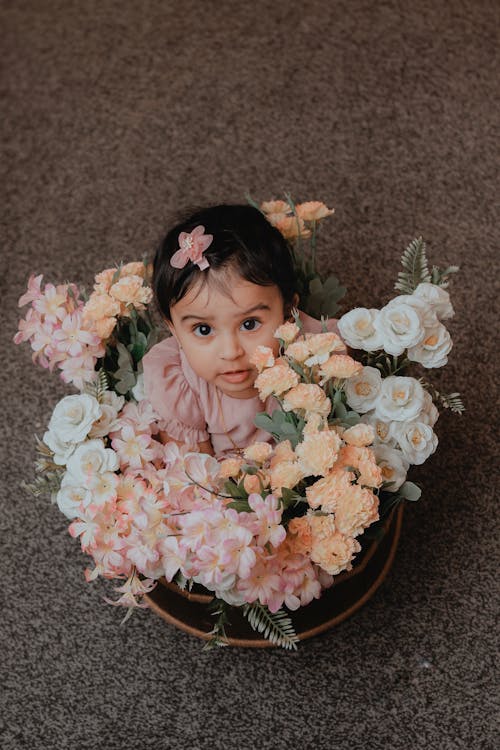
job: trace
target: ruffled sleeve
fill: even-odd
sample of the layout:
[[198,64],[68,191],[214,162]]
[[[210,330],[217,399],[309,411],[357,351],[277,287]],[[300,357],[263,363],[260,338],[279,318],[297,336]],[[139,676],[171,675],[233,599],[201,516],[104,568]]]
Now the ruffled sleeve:
[[144,388],[146,397],[150,402],[156,412],[165,421],[165,431],[173,438],[193,447],[200,443],[208,440],[209,436],[206,426],[206,419],[197,394],[188,380],[182,366],[181,355],[177,341],[172,337],[164,340],[152,348],[143,358],[144,380]]

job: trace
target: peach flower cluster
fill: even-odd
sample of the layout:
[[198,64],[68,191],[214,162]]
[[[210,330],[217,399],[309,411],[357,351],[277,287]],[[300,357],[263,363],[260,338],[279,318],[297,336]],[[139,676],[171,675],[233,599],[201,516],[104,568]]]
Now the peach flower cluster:
[[86,303],[83,311],[84,319],[91,321],[100,336],[103,340],[110,337],[116,324],[118,317],[129,317],[131,309],[144,310],[146,306],[152,299],[152,289],[147,284],[147,280],[150,274],[150,268],[141,262],[131,262],[117,268],[106,269],[95,276],[94,290]]
[[261,203],[260,208],[270,223],[278,229],[286,239],[292,241],[298,238],[307,238],[311,236],[311,230],[307,224],[312,225],[334,213],[334,209],[329,209],[324,203],[317,201],[311,201],[294,205],[282,200],[274,200]]

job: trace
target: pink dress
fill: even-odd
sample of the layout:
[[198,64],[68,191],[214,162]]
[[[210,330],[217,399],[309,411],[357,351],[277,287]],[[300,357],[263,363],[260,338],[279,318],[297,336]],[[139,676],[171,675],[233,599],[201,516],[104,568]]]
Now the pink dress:
[[[258,396],[247,399],[238,399],[229,396],[195,374],[174,337],[169,337],[154,346],[143,358],[145,395],[157,413],[165,421],[167,434],[193,448],[198,444],[210,439],[216,456],[235,452],[235,446],[242,448],[256,441],[268,442],[272,439],[269,433],[255,426],[254,419],[257,414],[271,408],[272,397],[264,404]],[[300,317],[305,332],[321,332],[321,322],[301,312]],[[336,320],[328,320],[328,329],[337,332]]]

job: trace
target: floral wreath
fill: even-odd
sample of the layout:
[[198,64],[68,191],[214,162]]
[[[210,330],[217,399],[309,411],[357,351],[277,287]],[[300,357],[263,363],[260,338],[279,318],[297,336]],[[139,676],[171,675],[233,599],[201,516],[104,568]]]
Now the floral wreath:
[[[163,445],[157,438],[164,425],[143,394],[141,359],[161,335],[150,313],[152,268],[144,262],[127,263],[98,273],[89,298],[74,284],[42,284],[42,276],[31,276],[18,305],[30,305],[13,341],[31,343],[34,363],[53,371],[79,392],[58,402],[42,439],[37,439],[36,479],[26,487],[36,495],[48,492],[70,522],[69,531],[94,564],[84,572],[88,582],[97,578],[122,579],[118,600],[109,603],[128,607],[127,618],[135,607],[149,606],[144,598],[162,577],[184,588],[198,583],[213,593],[217,618],[208,645],[224,645],[227,608],[240,607],[252,626],[280,647],[296,648],[297,640],[290,613],[318,598],[342,571],[350,570],[364,538],[375,538],[389,512],[402,500],[418,500],[421,488],[406,479],[410,465],[420,465],[436,450],[438,439],[433,429],[439,414],[436,403],[460,414],[464,408],[458,393],[443,396],[424,379],[403,375],[413,362],[427,369],[445,366],[452,343],[443,321],[454,315],[446,285],[457,267],[428,269],[425,244],[420,237],[407,246],[395,290],[401,293],[380,309],[358,307],[343,315],[337,323],[342,339],[335,332],[303,333],[298,316],[275,331],[281,347],[277,360],[266,346],[256,348],[252,361],[259,373],[255,384],[263,401],[272,394],[280,408],[257,416],[255,424],[271,433],[275,444],[260,442],[247,446],[243,455],[219,459],[170,443]],[[334,315],[345,291],[334,276],[323,277],[316,268],[315,252],[318,223],[334,212],[318,201],[295,205],[288,195],[286,201],[270,201],[257,206],[291,244],[303,309],[316,317]],[[344,341],[353,351],[345,355]]]

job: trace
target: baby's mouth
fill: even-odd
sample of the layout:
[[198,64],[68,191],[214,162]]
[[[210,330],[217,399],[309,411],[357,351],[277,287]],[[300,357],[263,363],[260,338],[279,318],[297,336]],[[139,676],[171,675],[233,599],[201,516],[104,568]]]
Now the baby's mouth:
[[230,383],[241,383],[247,379],[250,373],[250,369],[234,370],[223,372],[220,376],[226,381]]

